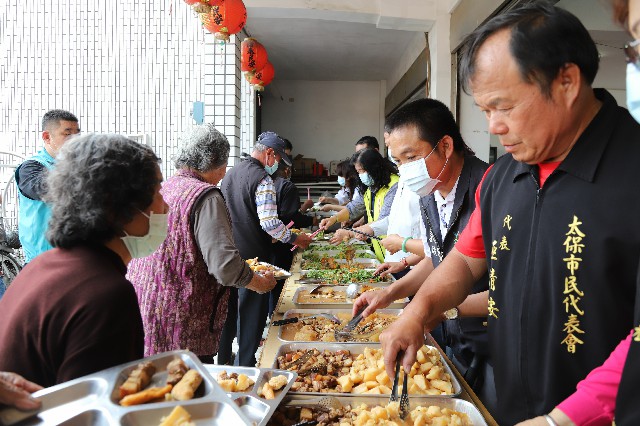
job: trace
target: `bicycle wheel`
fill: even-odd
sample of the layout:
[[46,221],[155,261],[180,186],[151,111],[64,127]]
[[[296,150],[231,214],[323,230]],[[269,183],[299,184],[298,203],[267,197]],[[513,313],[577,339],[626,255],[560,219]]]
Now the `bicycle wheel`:
[[22,267],[18,261],[11,255],[7,253],[0,252],[0,269],[2,273],[2,277],[4,282],[5,288],[8,288],[13,280],[20,271]]

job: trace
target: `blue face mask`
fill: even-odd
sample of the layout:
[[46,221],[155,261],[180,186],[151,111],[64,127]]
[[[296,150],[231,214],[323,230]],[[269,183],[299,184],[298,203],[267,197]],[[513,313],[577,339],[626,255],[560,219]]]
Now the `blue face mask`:
[[279,164],[277,160],[275,160],[273,165],[271,166],[265,165],[264,167],[268,174],[271,175],[272,175],[277,171]]
[[359,177],[363,184],[369,187],[373,185],[374,184],[374,180],[371,177],[367,172],[364,172],[359,174]]
[[631,63],[627,64],[626,86],[627,106],[630,113],[636,121],[640,122],[640,71],[634,64]]
[[339,185],[344,187],[346,183],[346,181],[344,177],[340,176],[338,176],[337,181]]

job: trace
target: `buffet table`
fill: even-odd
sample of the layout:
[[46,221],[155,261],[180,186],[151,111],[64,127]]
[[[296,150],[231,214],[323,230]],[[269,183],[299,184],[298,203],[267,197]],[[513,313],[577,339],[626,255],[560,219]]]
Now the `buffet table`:
[[[292,276],[287,279],[271,321],[279,320],[283,318],[283,314],[288,310],[301,308],[293,303],[293,297],[296,290],[299,286],[296,281],[300,278],[300,266],[302,259],[301,253],[297,252],[293,265],[291,269]],[[434,340],[427,343],[437,348],[441,353],[458,379],[462,387],[462,391],[460,398],[471,402],[478,408],[488,425],[498,425],[472,390]],[[259,367],[271,367],[273,364],[280,346],[283,342],[278,338],[279,327],[270,326],[268,332],[258,364]],[[347,349],[349,344],[344,344]]]

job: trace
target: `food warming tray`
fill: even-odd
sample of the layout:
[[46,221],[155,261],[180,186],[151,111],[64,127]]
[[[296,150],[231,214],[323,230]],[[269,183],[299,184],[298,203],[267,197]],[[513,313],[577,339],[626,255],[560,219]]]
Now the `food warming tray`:
[[[475,405],[468,401],[456,398],[446,398],[430,397],[430,399],[422,398],[416,403],[414,400],[415,396],[410,396],[410,409],[414,409],[418,406],[437,406],[443,408],[447,408],[467,414],[473,426],[488,426],[482,415]],[[366,403],[369,407],[376,406],[386,406],[389,402],[389,396],[379,396],[375,395],[367,397],[363,397],[359,395],[353,396],[341,396],[336,397],[341,404],[345,405],[350,404],[352,408]],[[313,407],[318,405],[319,400],[318,393],[313,396],[301,395],[297,396],[289,395],[283,400],[283,406],[298,407]]]
[[[197,425],[213,425],[250,424],[241,404],[234,403],[218,385],[196,356],[188,351],[170,351],[111,368],[38,391],[32,395],[42,401],[42,406],[37,414],[30,414],[11,408],[0,411],[0,424],[10,425],[28,417],[21,425],[121,425],[126,426],[149,425],[158,425],[163,417],[168,416],[175,407],[180,405],[190,413],[193,422]],[[164,386],[167,376],[167,364],[177,358],[181,358],[188,368],[197,370],[201,374],[203,381],[193,399],[185,401],[167,401],[123,407],[119,405],[119,387],[141,361],[152,361],[157,368],[149,386]]]
[[[244,415],[254,424],[260,426],[266,425],[268,421],[297,378],[297,373],[289,371],[267,368],[239,367],[223,365],[205,364],[204,366],[214,379],[223,371],[230,373],[245,374],[256,383],[247,391],[227,393],[230,398],[237,403]],[[258,395],[258,390],[271,378],[279,375],[285,375],[287,378],[287,385],[277,392],[275,399],[268,400]]]
[[[317,349],[320,351],[328,350],[334,352],[341,350],[348,350],[352,354],[363,354],[366,348],[381,349],[380,343],[349,343],[347,346],[343,343],[308,342],[286,343],[280,346],[274,359],[273,367],[278,368],[278,357],[292,351]],[[450,376],[453,387],[453,394],[449,395],[410,395],[410,400],[421,399],[450,399],[459,396],[462,390],[460,383],[448,364],[440,353],[440,359],[446,372]],[[288,395],[300,395],[317,396],[322,395],[339,396],[351,398],[356,397],[362,397],[367,399],[375,397],[377,395],[339,393],[333,392],[326,393],[298,392],[291,390]]]
[[[323,310],[327,308],[348,309],[353,305],[353,300],[318,302],[320,301],[308,302],[300,302],[299,300],[300,296],[303,291],[310,291],[317,287],[316,285],[302,285],[297,288],[293,297],[293,303],[302,309],[306,309]],[[408,297],[399,301],[395,301],[388,306],[389,309],[402,309],[409,301]],[[346,287],[343,285],[321,285],[322,289],[334,288],[335,291],[339,291],[346,292]],[[365,285],[379,289],[384,289],[390,285],[387,283],[372,283]]]
[[[335,315],[340,314],[348,314],[348,318],[344,321],[344,325],[353,317],[351,309],[292,309],[285,312],[283,316],[283,320],[289,318],[295,315],[309,316],[318,313],[326,313]],[[376,313],[381,314],[394,315],[398,316],[402,313],[403,309],[381,309],[376,311]],[[285,340],[282,336],[285,325],[280,327],[278,334],[279,339],[284,342],[297,342],[299,341]],[[363,342],[338,342],[343,345],[349,345],[349,350],[351,350],[351,345],[357,344]],[[309,343],[322,343],[322,341],[315,341]],[[337,342],[324,342],[327,343],[339,343]],[[376,343],[375,341],[370,343]],[[369,344],[368,342],[365,346]]]

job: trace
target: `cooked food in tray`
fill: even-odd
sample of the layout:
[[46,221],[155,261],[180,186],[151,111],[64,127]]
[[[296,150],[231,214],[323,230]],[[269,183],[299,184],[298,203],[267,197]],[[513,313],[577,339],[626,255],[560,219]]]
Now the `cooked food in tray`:
[[266,399],[271,400],[276,398],[275,393],[280,390],[286,386],[288,382],[288,378],[284,375],[279,375],[273,377],[260,388],[258,392],[258,395]]
[[[335,342],[335,331],[340,330],[351,320],[352,316],[349,312],[340,312],[335,315],[341,320],[341,324],[337,324],[329,319],[321,317],[310,319],[304,319],[292,324],[282,325],[280,339],[287,341],[314,341]],[[379,334],[398,318],[397,315],[374,313],[360,322],[352,331],[354,339],[350,341],[359,342],[375,342],[379,341]],[[295,314],[287,316],[287,318],[298,317],[302,318],[307,315]]]
[[290,426],[307,421],[317,421],[319,426],[363,426],[367,425],[398,426],[404,425],[409,426],[424,426],[429,425],[452,426],[471,426],[472,424],[467,414],[447,408],[442,408],[436,405],[426,405],[415,407],[403,421],[399,416],[399,402],[392,402],[385,406],[362,404],[345,405],[340,408],[305,407],[285,406],[279,407],[270,420],[269,425]]
[[261,274],[261,273],[272,272],[276,278],[281,277],[287,277],[291,276],[290,272],[278,267],[265,262],[259,262],[257,257],[252,259],[246,260],[247,263],[254,272]]
[[245,374],[239,374],[235,373],[229,374],[225,371],[221,371],[215,378],[218,384],[227,392],[241,392],[250,391],[255,382]]
[[345,284],[354,282],[363,283],[372,283],[390,281],[386,278],[382,278],[374,275],[374,271],[354,268],[343,268],[336,270],[312,270],[301,276],[301,280],[318,280],[318,281],[330,284]]
[[[295,304],[326,304],[349,303],[354,302],[351,299],[347,300],[346,288],[343,286],[331,286],[327,285],[316,289],[312,294],[310,289],[301,288],[298,292],[297,299],[293,300]],[[357,297],[366,292],[378,290],[382,288],[366,285],[362,285],[358,290]],[[398,303],[402,302],[400,299]]]
[[[363,394],[391,394],[392,381],[385,372],[382,350],[378,349],[366,348],[362,354],[353,354],[348,350],[338,350],[334,352],[328,350],[308,349],[313,352],[309,355],[306,350],[296,350],[277,357],[278,369],[289,369],[298,373],[298,378],[291,388],[292,392],[342,393]],[[417,360],[411,368],[407,385],[409,394],[418,395],[452,395],[454,392],[452,380],[442,363],[439,352],[433,347],[424,346],[417,352]],[[402,375],[401,384],[398,390],[399,394],[404,384],[404,375]],[[304,362],[296,362],[301,358]]]
[[162,418],[161,422],[158,426],[195,426],[195,423],[191,422],[191,416],[188,411],[181,406],[176,406],[168,416]]
[[[338,262],[335,258],[327,256],[319,256],[319,257],[307,259],[302,262],[302,269],[307,270],[315,269],[318,270],[332,270],[344,268],[347,266],[344,262]],[[362,269],[371,268],[373,265],[369,263],[351,262],[348,266],[353,269]]]
[[168,374],[166,384],[162,386],[147,387],[150,383],[156,371],[155,365],[149,361],[138,364],[135,369],[131,371],[123,384],[119,387],[120,397],[119,404],[126,407],[151,402],[158,402],[166,400],[177,400],[182,401],[192,399],[203,380],[201,374],[196,370],[188,368],[182,359],[176,359],[167,364],[167,370]]

